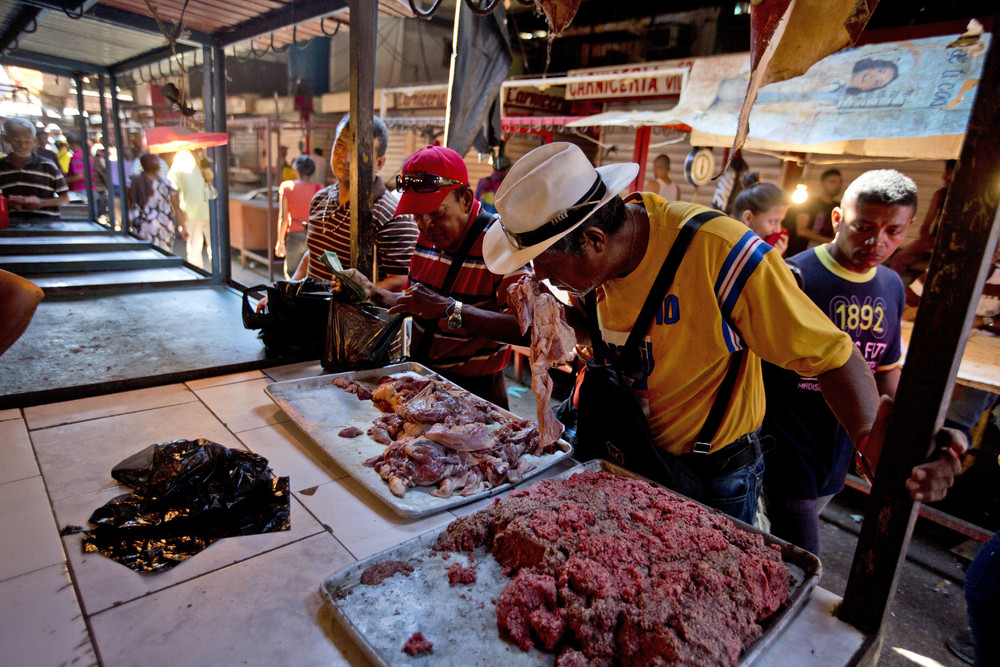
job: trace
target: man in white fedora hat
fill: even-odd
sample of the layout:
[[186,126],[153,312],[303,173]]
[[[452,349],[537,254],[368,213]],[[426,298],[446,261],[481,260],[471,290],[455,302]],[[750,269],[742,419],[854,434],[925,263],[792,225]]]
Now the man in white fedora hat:
[[[667,201],[652,193],[635,193],[623,201],[617,194],[636,177],[638,164],[619,164],[594,168],[578,146],[556,142],[535,149],[516,162],[496,194],[496,205],[503,222],[492,225],[485,236],[484,258],[491,271],[502,274],[533,260],[536,275],[580,298],[594,290],[599,334],[612,351],[623,346],[682,226],[696,215],[708,220],[693,235],[655,318],[640,344],[641,365],[631,386],[647,417],[655,447],[685,461],[703,486],[702,501],[750,524],[754,520],[763,467],[758,431],[765,412],[760,359],[819,379],[820,390],[856,445],[864,445],[875,424],[880,401],[872,373],[846,333],[840,331],[800,290],[780,255],[741,223],[696,204]],[[950,459],[922,465],[907,487],[920,500],[938,499],[957,471]],[[718,413],[714,436],[703,437],[710,413]],[[872,437],[872,450],[880,448],[880,436]],[[711,410],[720,396],[723,410]]]

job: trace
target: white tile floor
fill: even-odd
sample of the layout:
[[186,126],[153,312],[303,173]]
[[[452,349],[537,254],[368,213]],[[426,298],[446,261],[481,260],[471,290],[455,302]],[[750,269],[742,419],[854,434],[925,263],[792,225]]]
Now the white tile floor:
[[[272,378],[289,379],[319,374],[317,363],[248,373],[0,413],[0,665],[344,665],[371,664],[342,626],[335,622],[318,592],[323,579],[345,566],[491,503],[491,499],[418,520],[402,519],[341,469],[271,402],[262,389]],[[223,539],[196,556],[161,574],[139,574],[99,554],[83,554],[80,533],[59,537],[62,526],[87,526],[90,514],[114,496],[127,491],[109,476],[113,465],[153,443],[197,436],[264,455],[277,475],[291,477],[291,527],[290,531]],[[814,660],[784,652],[767,664],[815,664]]]

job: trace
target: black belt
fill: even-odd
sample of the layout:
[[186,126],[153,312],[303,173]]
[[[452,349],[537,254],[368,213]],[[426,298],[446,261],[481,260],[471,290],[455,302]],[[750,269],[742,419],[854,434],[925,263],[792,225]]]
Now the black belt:
[[706,454],[691,453],[682,455],[681,460],[704,479],[715,477],[730,473],[752,462],[762,455],[762,448],[756,433],[750,433],[712,453]]

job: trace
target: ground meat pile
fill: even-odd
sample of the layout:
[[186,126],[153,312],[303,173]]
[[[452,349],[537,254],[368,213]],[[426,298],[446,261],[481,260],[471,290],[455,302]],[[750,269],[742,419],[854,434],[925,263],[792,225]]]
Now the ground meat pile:
[[413,566],[405,562],[399,561],[384,561],[375,564],[365,570],[360,577],[360,583],[367,585],[377,585],[385,579],[394,575],[400,572],[407,576],[414,570]]
[[788,597],[790,576],[777,547],[765,544],[762,536],[738,529],[729,519],[645,482],[587,470],[564,480],[546,480],[514,492],[481,511],[454,521],[440,537],[434,548],[445,551],[468,551],[484,544],[512,579],[497,599],[497,623],[523,649],[559,651],[558,665],[648,665],[652,664],[737,665],[741,651],[761,635],[760,622],[776,611]]
[[459,563],[453,563],[447,567],[449,586],[455,586],[461,584],[472,584],[476,582],[476,577],[477,571],[475,565],[464,566]]
[[413,656],[426,652],[432,652],[433,644],[429,641],[425,639],[421,632],[415,632],[407,641],[401,650]]

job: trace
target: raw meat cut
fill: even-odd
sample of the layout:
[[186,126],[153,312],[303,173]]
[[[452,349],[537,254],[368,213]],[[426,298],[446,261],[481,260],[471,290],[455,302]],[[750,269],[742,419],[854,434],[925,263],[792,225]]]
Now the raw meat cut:
[[549,369],[572,359],[576,340],[574,330],[567,324],[563,308],[554,296],[542,290],[537,282],[530,276],[524,276],[508,289],[508,302],[514,307],[522,335],[531,327],[532,332],[530,353],[531,383],[532,392],[536,399],[536,415],[539,428],[541,446],[547,446],[556,441],[562,433],[563,426],[554,415],[551,402],[552,384]]
[[470,551],[481,545],[488,549],[512,579],[497,598],[497,625],[524,650],[534,647],[561,653],[556,664],[625,665],[677,664],[736,666],[742,650],[762,634],[761,622],[778,610],[789,597],[790,576],[777,545],[768,545],[761,535],[741,530],[726,517],[648,483],[601,472],[586,471],[562,480],[545,480],[511,494],[479,512],[456,520],[441,534],[435,548],[442,551]]
[[429,641],[425,639],[421,632],[417,631],[407,641],[401,650],[412,656],[427,652],[432,652],[433,644]]
[[371,467],[385,480],[394,496],[402,497],[408,489],[417,486],[435,486],[430,495],[446,498],[454,493],[471,495],[507,482],[516,483],[534,466],[522,457],[526,454],[540,455],[555,452],[555,445],[541,446],[536,426],[526,420],[508,418],[493,405],[462,389],[435,376],[430,379],[403,374],[385,378],[372,394],[373,404],[389,413],[374,420],[368,432],[375,441],[387,445],[382,453],[365,461],[364,465]]

